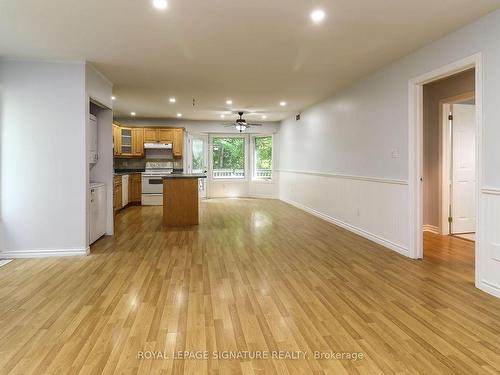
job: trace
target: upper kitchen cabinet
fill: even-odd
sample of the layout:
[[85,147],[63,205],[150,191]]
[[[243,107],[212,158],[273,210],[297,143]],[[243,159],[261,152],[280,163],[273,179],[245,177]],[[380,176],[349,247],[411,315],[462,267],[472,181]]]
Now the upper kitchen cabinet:
[[132,131],[132,152],[133,156],[140,157],[144,156],[144,130],[141,128],[133,128]]
[[144,133],[142,128],[132,128],[124,127],[114,124],[113,125],[113,134],[114,152],[114,156],[121,157],[140,157],[144,156]]
[[162,143],[173,143],[174,139],[174,130],[172,129],[159,129],[159,142]]
[[149,128],[124,127],[113,123],[114,157],[144,157],[145,153],[144,146],[145,143],[161,143],[172,144],[172,154],[174,158],[179,159],[183,157],[184,130],[181,128],[158,128],[160,127]]
[[173,132],[173,157],[176,158],[182,158],[183,150],[183,144],[184,140],[183,133],[183,129],[174,129]]
[[119,125],[113,124],[113,144],[114,154],[115,156],[119,156],[120,155],[121,147],[121,133]]
[[129,128],[120,127],[120,155],[123,156],[132,156],[132,130],[133,129]]
[[144,143],[154,143],[159,142],[159,129],[153,128],[145,128],[144,131]]

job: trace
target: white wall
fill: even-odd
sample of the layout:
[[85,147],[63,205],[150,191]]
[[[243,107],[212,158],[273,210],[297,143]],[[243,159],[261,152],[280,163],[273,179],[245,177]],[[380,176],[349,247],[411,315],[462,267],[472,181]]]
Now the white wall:
[[[484,122],[483,187],[491,193],[482,195],[482,201],[488,200],[488,208],[480,219],[484,228],[484,237],[478,253],[478,287],[500,296],[500,248],[498,238],[500,223],[500,159],[500,104],[500,44],[497,39],[500,34],[500,11],[497,11],[384,68],[331,98],[303,112],[302,121],[296,122],[291,119],[283,122],[279,134],[280,197],[327,216],[334,221],[340,221],[371,238],[397,244],[399,251],[404,252],[408,250],[409,238],[408,153],[408,80],[435,69],[479,52],[483,58],[483,116]],[[309,191],[300,187],[305,184],[315,187],[315,194],[319,197],[312,201],[308,197]],[[372,220],[394,223],[401,221],[401,228],[397,230],[396,223],[385,226],[373,225]],[[344,213],[343,209],[359,206],[360,213]],[[303,171],[324,173],[325,175],[304,173]],[[394,193],[395,185],[403,186]],[[332,189],[340,194],[332,194]],[[380,184],[376,189],[373,184]]]
[[55,63],[51,62],[2,60],[0,66],[0,257],[13,257],[51,255],[73,255],[86,253],[85,207],[86,191],[85,124],[85,65],[81,63]]

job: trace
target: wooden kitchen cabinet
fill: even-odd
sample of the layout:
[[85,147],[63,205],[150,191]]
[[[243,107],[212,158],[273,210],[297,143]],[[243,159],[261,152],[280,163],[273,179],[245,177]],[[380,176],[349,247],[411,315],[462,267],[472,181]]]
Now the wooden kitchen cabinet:
[[116,212],[122,208],[122,176],[114,176],[114,201],[113,199],[114,204],[113,204],[115,213]]
[[113,144],[114,156],[120,156],[121,146],[121,135],[120,126],[113,124]]
[[144,148],[144,143],[167,143],[172,144],[172,152],[174,158],[179,159],[183,157],[184,130],[181,128],[142,128],[124,127],[113,123],[114,156],[126,158],[129,157],[144,157],[145,153]]
[[182,158],[183,150],[183,144],[184,140],[183,133],[183,129],[174,129],[173,132],[173,157],[176,158]]
[[145,128],[144,131],[144,143],[155,143],[159,142],[159,133],[158,129],[152,128]]
[[129,181],[129,202],[134,203],[141,203],[142,188],[141,183],[141,174],[139,173],[132,173],[134,174],[130,174]]
[[141,128],[133,128],[132,131],[132,155],[140,157],[144,156],[144,130]]
[[172,129],[159,129],[159,142],[162,143],[173,143],[174,135],[174,130]]

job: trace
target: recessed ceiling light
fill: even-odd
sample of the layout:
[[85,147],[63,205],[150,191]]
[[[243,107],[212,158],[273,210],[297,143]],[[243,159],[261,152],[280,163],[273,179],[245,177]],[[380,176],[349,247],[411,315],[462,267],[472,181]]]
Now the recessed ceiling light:
[[182,113],[177,113],[177,117],[182,117]]
[[136,116],[136,112],[131,112],[131,114],[130,112],[131,116]]
[[317,10],[313,10],[310,15],[311,18],[314,23],[320,23],[324,20],[325,16],[326,16],[324,11],[320,9],[315,9]]
[[115,96],[111,96],[111,100],[114,100],[112,101],[116,100],[116,97]]
[[220,115],[221,118],[225,118],[225,115],[223,114]]
[[168,4],[166,0],[153,0],[153,5],[156,9],[163,10],[167,8]]
[[280,103],[280,107],[281,106],[283,107],[287,105],[287,102],[285,101],[281,101]]
[[229,105],[233,104],[233,101],[231,100],[226,100],[226,104]]
[[266,119],[268,117],[266,115],[262,115],[262,119]]
[[176,102],[176,98],[173,97],[169,99],[170,103],[175,103]]

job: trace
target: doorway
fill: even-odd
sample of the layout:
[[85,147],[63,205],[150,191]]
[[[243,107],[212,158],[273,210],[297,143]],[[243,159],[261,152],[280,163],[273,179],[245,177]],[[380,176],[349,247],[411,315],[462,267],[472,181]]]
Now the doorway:
[[[475,141],[476,137],[475,84],[475,70],[472,68],[447,77],[426,83],[423,87],[423,191],[424,231],[443,236],[453,235],[466,240],[474,240],[476,219],[475,200]],[[428,255],[427,251],[432,246],[426,245],[424,234],[424,257]],[[452,256],[454,246],[448,246],[447,250]],[[436,254],[437,248],[432,253]]]
[[[469,245],[468,255],[471,261],[471,266],[474,271],[472,277],[479,288],[481,284],[481,218],[479,214],[482,209],[479,197],[481,182],[481,162],[482,139],[481,135],[482,123],[482,71],[481,54],[476,54],[447,65],[413,79],[409,80],[409,203],[410,233],[409,254],[411,258],[418,259],[424,258],[424,229],[428,229],[424,225],[424,207],[425,202],[424,189],[426,178],[424,171],[424,147],[426,143],[424,136],[424,86],[469,70],[473,70],[474,82],[475,125],[474,154],[474,174],[473,185],[475,220],[475,243],[458,240],[453,236],[443,236],[439,231],[443,231],[443,225],[439,224],[429,229],[436,233],[430,233],[430,237],[436,236],[449,242],[459,241]],[[444,209],[438,203],[439,209]],[[428,243],[429,236],[425,236]]]
[[[202,173],[207,173],[208,159],[208,135],[198,134],[189,134],[187,138],[188,153],[187,160],[187,169],[189,173],[201,174]],[[208,185],[205,178],[198,179],[199,189],[199,195],[201,199],[206,199],[207,195]]]

